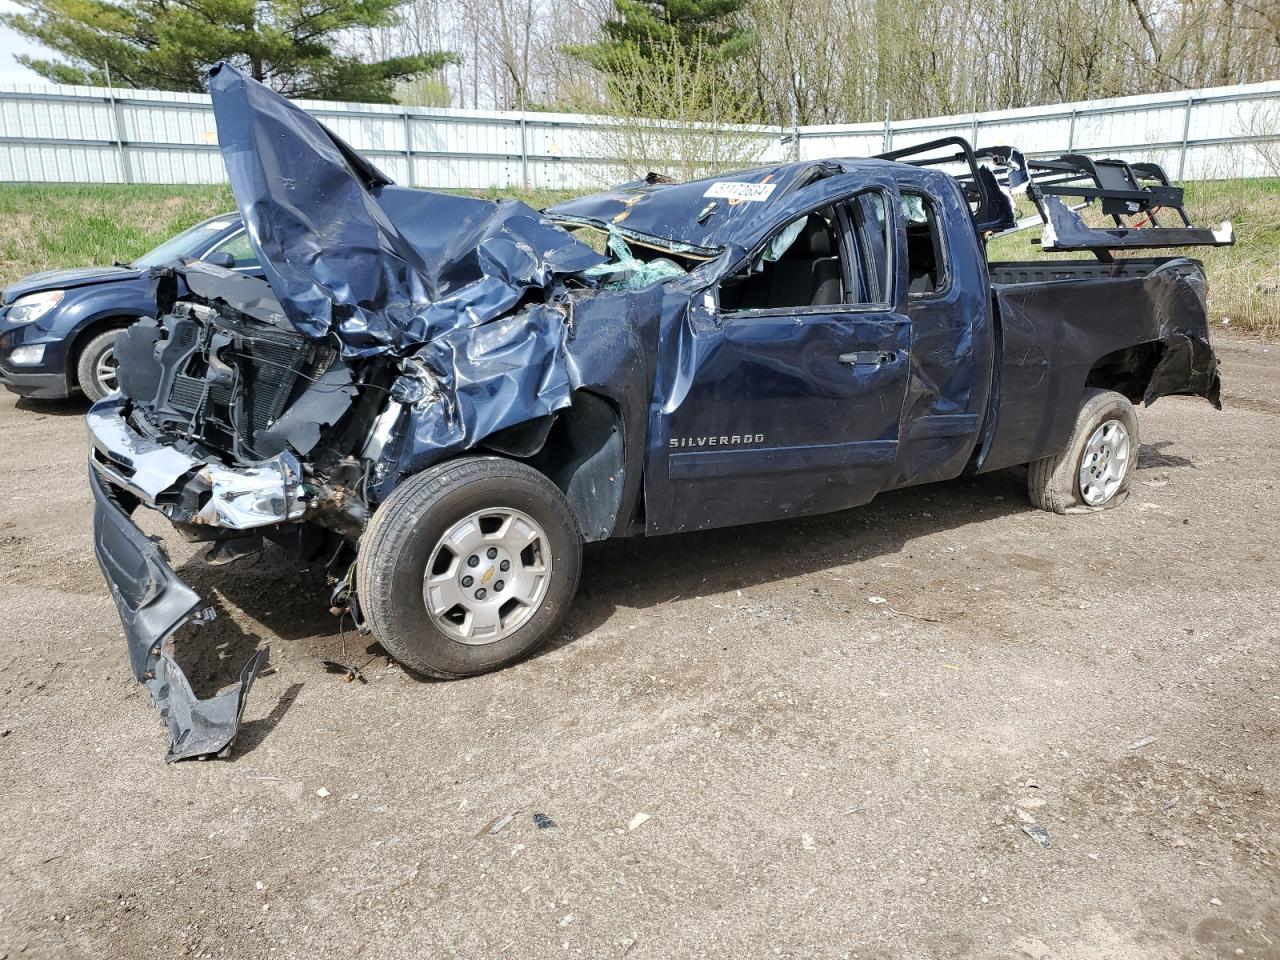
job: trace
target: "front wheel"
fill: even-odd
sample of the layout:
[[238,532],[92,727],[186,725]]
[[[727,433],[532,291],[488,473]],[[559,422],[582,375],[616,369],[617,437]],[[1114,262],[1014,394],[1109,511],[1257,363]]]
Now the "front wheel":
[[90,402],[96,402],[115,392],[118,388],[117,361],[114,351],[115,344],[122,331],[117,328],[99,334],[91,339],[80,353],[77,365],[77,380],[80,388]]
[[582,538],[574,514],[560,490],[540,473],[526,465],[496,457],[469,457],[444,463],[408,479],[377,509],[361,541],[357,563],[357,596],[368,625],[385,648],[407,668],[435,678],[452,679],[493,670],[524,657],[542,645],[562,619],[575,592],[581,565]]
[[1130,400],[1117,392],[1092,388],[1087,390],[1066,450],[1060,455],[1044,458],[1029,464],[1028,487],[1030,499],[1035,506],[1061,514],[1078,511],[1107,509],[1119,505],[1126,497],[1136,466],[1140,435],[1137,413]]

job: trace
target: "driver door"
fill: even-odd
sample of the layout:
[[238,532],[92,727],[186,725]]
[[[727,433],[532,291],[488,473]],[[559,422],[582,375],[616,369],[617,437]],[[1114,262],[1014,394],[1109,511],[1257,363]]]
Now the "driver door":
[[689,333],[670,363],[672,382],[658,385],[668,401],[654,404],[646,492],[646,522],[649,533],[701,529],[828,512],[865,503],[884,487],[893,473],[909,367],[910,321],[902,307],[894,272],[899,255],[896,189],[887,184],[829,201],[780,225],[737,274],[723,278],[715,290],[717,317]]

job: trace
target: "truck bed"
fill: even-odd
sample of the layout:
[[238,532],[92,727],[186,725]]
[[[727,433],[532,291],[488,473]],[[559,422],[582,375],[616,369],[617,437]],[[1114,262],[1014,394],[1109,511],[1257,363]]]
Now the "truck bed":
[[1173,257],[1124,257],[1112,263],[1104,263],[1095,259],[1064,260],[1014,261],[993,262],[989,264],[990,282],[994,285],[1037,283],[1072,280],[1112,279],[1116,278],[1139,279],[1146,276],[1163,264],[1179,258]]

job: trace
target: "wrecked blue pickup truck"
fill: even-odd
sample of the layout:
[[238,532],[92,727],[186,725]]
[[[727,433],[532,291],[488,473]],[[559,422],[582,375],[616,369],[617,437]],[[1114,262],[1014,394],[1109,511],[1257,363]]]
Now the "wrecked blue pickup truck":
[[[133,668],[169,721],[171,759],[227,750],[264,651],[246,666],[239,684],[212,700],[197,700],[165,644],[178,627],[207,614],[130,516],[139,505],[162,512],[184,538],[207,542],[210,561],[232,561],[274,541],[330,563],[337,586],[322,602],[348,612],[412,672],[449,679],[495,669],[528,654],[549,636],[575,595],[585,541],[690,531],[843,510],[896,488],[1028,464],[1031,502],[1059,513],[1120,504],[1133,475],[1139,440],[1135,403],[1177,393],[1219,400],[1217,362],[1207,338],[1204,270],[1190,258],[1123,256],[1143,249],[1231,243],[1230,225],[1202,230],[1185,217],[1181,191],[1155,166],[1072,156],[1042,161],[949,138],[876,158],[785,163],[684,184],[651,177],[538,212],[518,202],[492,202],[399,187],[314,119],[225,64],[209,75],[221,149],[264,281],[196,262],[155,273],[159,318],[133,325],[116,344],[120,390],[88,413],[97,554],[123,619]],[[1089,258],[989,264],[986,241],[1017,226],[1015,196],[1035,202],[1046,250],[1087,250]],[[1108,221],[1091,227],[1079,212],[1087,204]]]

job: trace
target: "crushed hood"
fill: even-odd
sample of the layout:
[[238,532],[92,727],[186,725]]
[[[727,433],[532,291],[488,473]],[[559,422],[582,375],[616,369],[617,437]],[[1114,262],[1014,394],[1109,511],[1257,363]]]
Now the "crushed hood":
[[605,258],[527,205],[514,201],[489,201],[400,187],[307,113],[225,62],[210,69],[209,81],[220,145],[238,207],[268,281],[293,326],[309,338],[334,334],[346,356],[407,355],[451,332],[486,323],[512,310],[533,290],[549,290],[558,278],[607,262]]

